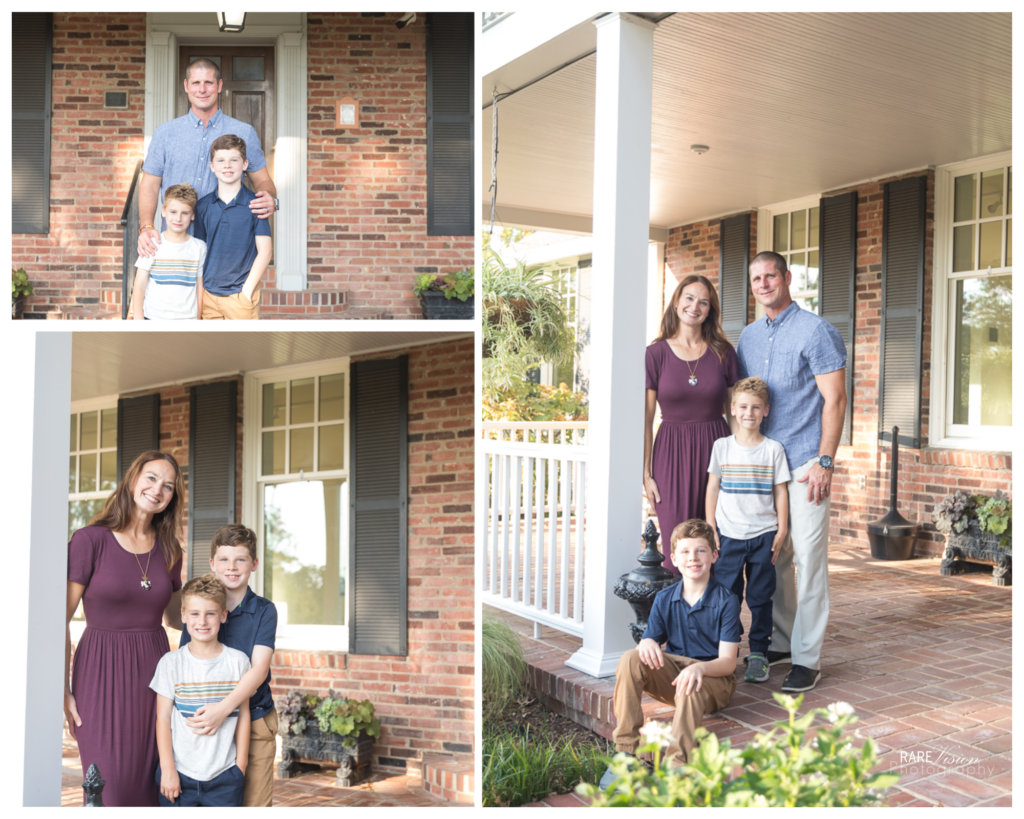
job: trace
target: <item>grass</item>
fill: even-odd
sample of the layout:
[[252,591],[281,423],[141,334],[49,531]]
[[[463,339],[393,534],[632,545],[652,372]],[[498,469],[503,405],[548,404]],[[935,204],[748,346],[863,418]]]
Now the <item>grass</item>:
[[482,663],[481,671],[483,708],[486,716],[501,713],[515,699],[524,694],[527,688],[526,667],[518,635],[506,624],[492,615],[485,614],[482,623],[482,639],[481,643]]

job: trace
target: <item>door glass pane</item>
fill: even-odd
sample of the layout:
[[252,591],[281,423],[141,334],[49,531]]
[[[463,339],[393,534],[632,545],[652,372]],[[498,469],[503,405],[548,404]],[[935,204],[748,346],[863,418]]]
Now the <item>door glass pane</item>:
[[1002,234],[1002,220],[991,222],[984,222],[979,226],[980,234],[980,257],[978,269],[985,270],[989,267],[996,268],[1002,266],[1001,256]]
[[81,471],[79,492],[85,492],[97,491],[97,457],[96,453],[83,453],[80,457],[80,463]]
[[955,178],[954,187],[954,222],[960,222],[974,218],[974,173]]
[[788,220],[789,214],[781,214],[774,217],[774,225],[773,248],[776,252],[783,253],[788,251]]
[[319,470],[344,469],[344,446],[345,424],[331,424],[319,427]]
[[314,378],[291,381],[291,417],[290,424],[310,423],[314,421],[313,412]]
[[77,465],[77,456],[71,455],[69,458],[69,493],[76,493]]
[[986,218],[1003,215],[1003,168],[987,171],[981,173],[981,197],[979,218]]
[[344,625],[347,566],[346,535],[349,523],[348,487],[343,479],[325,481],[306,481],[266,486],[263,491],[264,543],[264,595],[275,603],[279,625],[315,624],[320,625]]
[[69,501],[68,527],[68,536],[69,540],[73,533],[84,526],[88,525],[96,513],[102,509],[106,499],[93,499],[91,500]]
[[270,384],[264,384],[263,389],[263,398],[262,427],[285,426],[286,381]]
[[77,440],[77,421],[78,417],[76,413],[70,416],[70,442],[69,451],[78,451]]
[[100,490],[112,490],[116,488],[116,475],[117,471],[116,452],[105,452],[100,454]]
[[81,449],[85,450],[98,448],[98,432],[97,428],[98,416],[97,410],[81,414],[82,423],[81,426]]
[[810,209],[810,232],[808,246],[814,247],[819,245],[819,229],[820,207],[815,207]]
[[101,427],[101,448],[115,447],[117,442],[117,412],[116,408],[102,410]]
[[289,473],[295,473],[301,469],[309,471],[313,469],[313,443],[314,431],[312,427],[291,430],[290,448],[290,458]]
[[234,57],[232,61],[233,80],[251,80],[262,81],[264,78],[264,57]]
[[974,257],[973,244],[974,225],[965,225],[954,228],[953,245],[953,272],[970,271],[976,269],[973,261]]
[[345,393],[344,373],[320,377],[319,422],[327,421],[342,420],[344,416],[344,399]]
[[807,247],[806,238],[806,210],[800,210],[792,213],[792,249],[799,249]]
[[957,281],[955,287],[955,347],[953,367],[953,423],[960,424],[1010,426],[1012,405],[1012,288],[1010,275]]
[[285,431],[281,431],[264,432],[262,438],[262,475],[285,474]]

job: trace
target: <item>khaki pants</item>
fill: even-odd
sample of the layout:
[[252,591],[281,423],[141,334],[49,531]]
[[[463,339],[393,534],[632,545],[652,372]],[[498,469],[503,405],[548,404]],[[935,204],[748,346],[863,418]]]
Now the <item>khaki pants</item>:
[[638,649],[632,649],[622,656],[618,664],[613,700],[613,708],[617,721],[613,734],[616,750],[634,754],[640,742],[640,730],[645,722],[640,700],[645,692],[658,701],[675,706],[675,713],[672,724],[672,740],[663,758],[667,764],[674,767],[687,763],[695,746],[694,731],[701,725],[704,715],[725,707],[736,690],[736,676],[716,677],[703,676],[700,691],[692,691],[689,695],[678,693],[672,682],[684,668],[699,661],[690,658],[664,653],[664,667],[652,670],[641,662]]
[[217,296],[206,290],[203,294],[203,305],[202,320],[258,320],[262,286],[258,284],[254,292],[252,301],[248,300],[241,292],[225,296]]
[[274,777],[274,761],[276,753],[276,739],[278,724],[278,717],[276,710],[272,710],[262,718],[251,722],[248,764],[245,774],[245,782],[243,807],[270,807],[272,803],[272,792]]

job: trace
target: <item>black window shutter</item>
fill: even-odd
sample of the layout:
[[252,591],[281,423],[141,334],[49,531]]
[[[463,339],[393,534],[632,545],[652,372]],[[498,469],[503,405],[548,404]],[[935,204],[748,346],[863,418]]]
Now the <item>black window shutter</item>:
[[921,176],[892,182],[885,185],[881,287],[882,291],[881,316],[879,399],[879,440],[891,441],[891,428],[898,425],[900,445],[919,448],[921,444],[921,393],[926,187],[926,177]]
[[49,191],[52,40],[52,13],[12,13],[12,68],[11,77],[12,123],[11,141],[12,233],[47,234],[49,227]]
[[720,232],[719,277],[719,293],[723,330],[734,347],[738,344],[740,334],[746,325],[749,282],[750,213],[721,220]]
[[408,442],[408,397],[407,356],[392,359],[354,363],[351,368],[351,464],[350,566],[353,604],[349,651],[354,654],[389,655],[407,655],[408,579],[407,552]]
[[846,347],[847,356],[846,373],[847,406],[840,445],[850,445],[852,440],[853,382],[854,367],[857,200],[856,191],[821,199],[820,205],[821,221],[819,295],[820,314],[838,330]]
[[474,47],[474,15],[470,13],[430,13],[428,17],[427,62],[427,205],[428,235],[474,235],[473,201],[474,119],[473,79],[475,72]]
[[222,526],[235,522],[235,489],[237,438],[237,381],[225,381],[191,387],[190,393],[188,524],[188,560],[187,577],[191,579],[209,572],[210,545],[214,532]]
[[151,450],[159,450],[159,433],[160,397],[159,392],[134,398],[122,398],[118,400],[117,409],[117,481],[122,478],[136,458],[144,452]]

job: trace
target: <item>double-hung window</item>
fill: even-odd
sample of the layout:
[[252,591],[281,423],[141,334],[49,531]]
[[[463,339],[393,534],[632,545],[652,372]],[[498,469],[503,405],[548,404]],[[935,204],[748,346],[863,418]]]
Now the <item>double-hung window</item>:
[[[786,260],[792,275],[790,289],[791,297],[804,309],[820,315],[819,298],[820,248],[820,208],[818,195],[762,208],[760,213],[758,229],[759,251],[772,250],[782,255]],[[756,310],[756,316],[764,316],[764,308],[758,303]]]
[[[570,319],[568,325],[578,345],[579,313],[579,269],[576,263],[555,265],[551,270],[549,275],[558,293],[563,307]],[[574,355],[568,363],[544,362],[540,368],[540,382],[557,388],[561,383],[565,383],[571,392],[579,391],[578,377],[578,357]]]
[[93,516],[101,509],[106,499],[117,486],[117,397],[74,404],[70,416],[68,538],[80,527],[88,525]]

